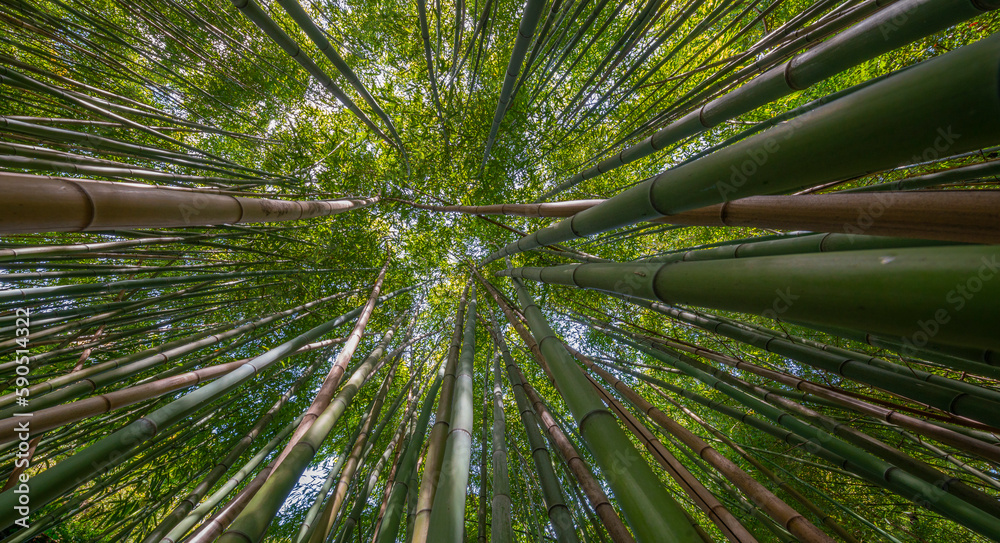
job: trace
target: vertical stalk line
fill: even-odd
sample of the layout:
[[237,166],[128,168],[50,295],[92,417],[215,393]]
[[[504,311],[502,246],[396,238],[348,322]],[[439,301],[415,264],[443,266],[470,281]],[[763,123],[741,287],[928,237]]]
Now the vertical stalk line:
[[417,465],[424,442],[431,412],[439,391],[447,369],[447,363],[439,363],[440,367],[434,380],[425,395],[412,437],[407,443],[403,453],[388,497],[384,517],[376,535],[375,543],[394,543],[399,532],[402,515],[404,511],[404,503],[408,494],[415,496],[417,489],[412,486],[412,478],[417,474]]
[[336,98],[372,131],[391,146],[396,146],[347,95],[343,91],[284,31],[257,4],[254,0],[232,0],[233,5],[261,30],[266,34],[287,54],[291,57]]
[[[496,543],[510,543],[512,539],[512,508],[506,444],[506,423],[504,411],[503,390],[503,378],[500,372],[500,357],[494,356],[492,363],[493,386],[492,391],[492,404],[493,418],[491,432],[492,454],[492,477],[491,518],[490,541]],[[495,332],[495,325],[490,329]]]
[[488,137],[485,146],[484,156],[479,171],[483,170],[489,157],[502,120],[513,97],[514,86],[516,82],[536,28],[545,5],[545,0],[528,0],[525,5],[519,25],[512,52],[506,69],[500,94]]
[[[538,415],[538,421],[545,430],[546,437],[560,452],[566,463],[567,467],[580,484],[589,502],[600,518],[609,535],[615,543],[633,543],[634,539],[611,504],[610,500],[597,481],[591,469],[580,456],[572,442],[562,430],[540,396],[511,358],[500,330],[494,322],[491,330],[506,364],[508,372],[515,372],[523,391]],[[524,339],[531,339],[529,346],[540,365],[547,368],[548,364],[539,352],[535,352],[537,346],[530,334]]]
[[424,460],[413,524],[410,536],[410,543],[427,543],[429,522],[434,502],[444,454],[444,446],[451,422],[452,414],[452,402],[457,364],[462,341],[468,292],[470,288],[468,284],[459,300],[455,320],[454,329],[445,364],[445,369],[433,427],[428,438],[428,445]]
[[226,457],[221,460],[143,539],[141,543],[157,543],[169,533],[197,506],[203,496],[222,478],[241,455],[248,449],[281,409],[286,405],[288,401],[312,375],[318,367],[322,357],[317,357],[265,413],[258,418],[254,425],[235,445],[231,447]]
[[452,403],[450,424],[441,465],[441,473],[428,523],[428,541],[461,541],[464,537],[465,527],[466,491],[471,463],[472,434],[475,408],[473,404],[474,384],[474,373],[473,368],[476,351],[477,302],[475,285],[471,284],[466,312],[462,346],[457,368]]
[[500,332],[494,327],[495,333],[494,338],[504,360],[508,376],[525,431],[540,484],[548,518],[559,542],[579,542],[571,513],[564,500],[560,483],[553,469],[552,459],[543,439],[529,401],[525,391],[525,381],[510,354],[506,344]]
[[[341,349],[327,375],[324,379],[311,404],[291,439],[275,462],[277,466],[287,457],[291,450],[308,430],[319,416],[327,407],[332,399],[346,371],[348,364],[361,340],[367,325],[373,313],[375,305],[379,297],[390,260],[386,260],[376,278],[369,297],[364,306],[346,342]],[[397,322],[386,334],[381,346],[383,350],[391,340],[393,333],[401,321]]]
[[480,474],[477,497],[477,543],[484,543],[488,541],[486,532],[487,516],[487,491],[489,472],[487,465],[487,445],[489,441],[488,434],[491,426],[486,422],[491,416],[491,395],[488,390],[490,385],[491,370],[498,353],[492,351],[491,362],[484,368],[483,387],[483,407],[480,428],[480,447],[479,470]]
[[[277,514],[282,504],[294,487],[297,481],[315,456],[359,391],[372,377],[376,367],[376,359],[369,357],[354,372],[338,394],[303,435],[283,461],[275,467],[271,475],[219,539],[221,543],[255,542],[264,535]],[[399,354],[417,339],[411,339],[412,327],[401,346],[385,358],[397,364]]]
[[[332,491],[308,536],[310,543],[323,543],[335,529],[335,522],[347,497],[349,487],[357,471],[362,467],[366,455],[380,436],[382,431],[394,413],[402,397],[402,393],[395,399],[385,418],[379,419],[385,399],[388,393],[395,372],[395,368],[385,378],[372,403],[371,414],[360,428],[358,435],[345,461],[338,479]],[[375,426],[377,419],[379,423]]]

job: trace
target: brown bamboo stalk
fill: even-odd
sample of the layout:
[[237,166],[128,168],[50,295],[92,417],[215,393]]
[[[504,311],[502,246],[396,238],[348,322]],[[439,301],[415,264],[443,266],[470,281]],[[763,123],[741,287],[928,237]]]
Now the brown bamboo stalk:
[[587,378],[609,406],[630,431],[642,442],[650,453],[663,468],[716,525],[731,542],[756,542],[757,540],[693,474],[676,459],[644,424],[638,420],[588,373]]
[[664,217],[653,221],[672,224],[706,226],[730,226],[888,236],[973,243],[1000,244],[1000,191],[982,190],[840,193],[781,196],[755,196]]
[[910,430],[989,460],[1000,463],[1000,447],[980,440],[899,412],[895,410],[877,406],[827,387],[785,373],[767,369],[751,363],[703,348],[667,340],[668,345],[760,376],[773,381],[833,402],[850,410],[867,415]]
[[[946,191],[912,191],[841,193],[794,195],[754,196],[657,218],[651,222],[693,226],[730,226],[887,236],[973,243],[1000,243],[1000,191],[984,190],[950,190]],[[421,209],[482,215],[500,215],[534,217],[568,217],[598,204],[604,200],[578,200],[543,204],[515,204],[476,206],[442,206],[407,203]]]
[[[373,311],[381,290],[390,260],[386,259],[373,285],[371,293],[348,338],[338,354],[333,365],[321,385],[313,401],[287,444],[275,461],[275,465],[280,465],[313,424],[317,417],[328,407],[346,371],[348,364],[361,340],[365,329]],[[396,324],[386,333],[382,343],[382,350],[391,339],[395,329],[402,320],[397,320]]]
[[823,510],[750,454],[722,432],[709,424],[698,415],[669,396],[656,385],[649,385],[663,398],[682,411],[689,417],[697,422],[721,441],[735,451],[780,488],[802,504],[819,518],[847,543],[858,543],[857,539],[829,514]]
[[0,217],[0,234],[66,231],[85,231],[142,228],[186,227],[228,224],[290,221],[331,215],[374,204],[379,198],[306,201],[292,201],[232,196],[206,191],[188,191],[148,185],[20,174],[0,172],[0,202],[4,203]]
[[[147,383],[43,409],[33,412],[29,431],[34,435],[77,421],[121,408],[177,390],[190,387],[206,381],[220,377],[246,363],[249,359],[242,359],[157,380]],[[0,420],[0,444],[18,439],[18,421],[14,418]]]
[[380,413],[395,371],[394,365],[388,373],[374,399],[370,414],[366,419],[359,432],[351,451],[341,471],[340,476],[323,510],[315,520],[315,527],[312,532],[309,541],[315,543],[321,543],[327,540],[332,526],[346,499],[349,486],[357,470],[361,465],[371,432]]
[[517,216],[537,218],[546,217],[567,217],[598,204],[604,200],[582,200],[545,203],[519,204],[506,204],[475,206],[449,205],[428,205],[405,200],[396,200],[410,205],[415,208],[440,212],[450,212],[479,215],[496,215]]
[[634,539],[611,504],[609,498],[595,478],[589,466],[581,457],[573,444],[562,430],[538,393],[530,384],[520,368],[514,365],[520,375],[522,386],[534,408],[549,440],[558,448],[568,467],[576,478],[588,500],[606,528],[611,539],[617,543],[634,543]]
[[798,539],[804,542],[817,542],[832,543],[832,539],[802,515],[758,482],[750,475],[695,434],[672,419],[640,395],[633,389],[593,363],[589,358],[574,350],[570,350],[580,361],[626,397],[630,402],[641,410],[652,420],[662,428],[673,435],[724,476],[743,492],[759,507]]

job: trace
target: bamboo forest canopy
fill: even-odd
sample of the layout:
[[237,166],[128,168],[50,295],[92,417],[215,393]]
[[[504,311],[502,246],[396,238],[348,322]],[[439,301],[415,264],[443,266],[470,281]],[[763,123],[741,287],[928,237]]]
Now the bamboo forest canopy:
[[0,0],[0,485],[0,541],[281,542],[826,542],[1000,541],[1000,37],[995,0]]

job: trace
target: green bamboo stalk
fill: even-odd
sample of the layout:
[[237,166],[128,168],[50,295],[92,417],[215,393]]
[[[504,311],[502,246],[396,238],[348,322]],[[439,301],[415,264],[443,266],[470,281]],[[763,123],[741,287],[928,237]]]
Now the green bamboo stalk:
[[[367,325],[372,315],[381,290],[390,261],[388,258],[376,277],[370,294],[347,340],[335,360],[331,368],[321,384],[300,426],[296,430],[288,444],[274,463],[279,466],[318,417],[326,410],[343,378],[349,362],[361,340]],[[390,343],[395,332],[402,321],[401,316],[386,333],[382,341],[369,357],[379,358]]]
[[334,542],[339,543],[345,543],[349,542],[354,529],[359,523],[368,501],[368,497],[376,485],[384,467],[391,459],[394,451],[407,433],[406,431],[409,426],[410,411],[408,411],[383,453],[369,471],[369,476],[362,486],[360,483],[355,498],[355,503],[350,513],[344,521],[340,532]]
[[[958,410],[969,413],[977,413],[980,400],[988,404],[997,400],[996,391],[964,382],[900,365],[875,357],[832,346],[798,340],[791,336],[785,337],[762,328],[751,328],[701,313],[681,310],[660,304],[651,304],[630,298],[633,302],[670,316],[680,321],[738,340],[819,368],[853,378],[870,381],[881,388],[894,391],[898,395],[924,403],[935,395],[957,399],[964,395],[973,398],[967,407],[934,402],[949,411]],[[996,459],[996,447],[977,446],[975,440],[966,440],[940,432],[935,437],[989,458]],[[885,416],[892,420],[894,415],[887,411],[877,413],[881,417]],[[915,390],[910,390],[894,385],[901,381]],[[900,418],[892,422],[906,425],[906,419]]]
[[[384,400],[389,390],[392,373],[383,382],[372,403],[371,415],[359,429],[359,434],[342,468],[341,473],[323,509],[309,533],[309,542],[322,543],[334,532],[335,523],[342,506],[346,501],[349,487],[356,473],[362,467],[366,454],[372,449],[367,445],[376,441],[401,400],[402,395],[398,395],[389,411],[390,415],[383,418],[376,427],[375,423],[381,412]],[[383,344],[373,352],[370,358],[376,359],[380,357],[389,340],[384,340]]]
[[482,172],[489,157],[502,120],[513,98],[513,90],[538,23],[545,5],[544,0],[528,0],[524,7],[511,54],[505,73],[501,90],[488,137],[485,146],[483,160],[479,170]]
[[432,408],[446,371],[446,364],[442,363],[435,379],[425,395],[413,435],[408,442],[402,455],[396,475],[391,488],[384,517],[375,538],[375,543],[388,543],[395,542],[398,534],[407,494],[416,495],[416,488],[412,487],[411,478],[417,474],[416,467],[424,440]]
[[494,357],[492,366],[493,378],[493,407],[492,440],[492,477],[491,520],[490,541],[497,543],[508,543],[512,542],[511,522],[512,516],[509,477],[507,463],[506,436],[506,424],[504,410],[502,376],[500,372],[499,357]]
[[[312,375],[317,368],[321,358],[317,360],[308,366],[305,370],[265,413],[257,420],[252,428],[232,447],[224,458],[152,529],[143,539],[141,543],[158,543],[191,513],[193,509],[197,507],[201,499],[228,471],[244,452],[248,449],[281,409],[296,392]],[[296,425],[300,419],[296,419]]]
[[578,352],[572,351],[577,359],[598,375],[615,389],[622,393],[629,402],[640,410],[662,428],[675,436],[686,446],[726,477],[779,524],[801,541],[832,541],[827,535],[817,528],[807,519],[771,492],[729,459],[711,447],[695,434],[672,419],[641,396],[635,391],[609,373],[598,367],[590,360]]
[[[336,397],[310,427],[282,462],[276,466],[272,474],[220,538],[220,542],[229,543],[255,541],[263,536],[286,498],[322,444],[361,388],[370,379],[376,361],[368,359],[357,368]],[[404,350],[412,340],[407,340],[397,351]],[[400,353],[396,352],[389,356],[390,360]]]
[[530,403],[526,394],[526,383],[511,356],[501,334],[497,332],[494,337],[504,361],[508,376],[528,442],[540,485],[547,515],[558,541],[578,542],[574,520],[564,500],[560,483],[554,471],[551,456],[546,446]]
[[653,386],[659,395],[686,414],[690,418],[702,426],[723,443],[736,452],[762,474],[784,492],[800,503],[826,525],[836,533],[838,537],[847,543],[857,543],[857,539],[844,528],[840,523],[780,477],[776,473],[765,466],[725,434],[707,422],[696,413],[679,403],[657,388]]
[[[687,262],[668,265],[600,264],[577,264],[547,268],[521,268],[500,273],[542,281],[610,291],[652,300],[760,314],[766,316],[899,335],[911,342],[925,340],[930,332],[939,343],[994,348],[1000,347],[989,325],[990,301],[1000,294],[1000,282],[990,281],[1000,270],[995,249],[988,246],[931,247],[794,255],[720,261]],[[977,292],[970,295],[967,283]]]
[[[156,540],[160,543],[176,543],[208,513],[242,482],[257,467],[289,436],[301,420],[301,416],[292,420],[286,425],[214,493],[206,499],[204,503],[194,508],[171,528],[169,532],[160,539]],[[152,538],[155,532],[148,537]]]
[[427,538],[432,541],[460,541],[464,538],[466,490],[468,483],[471,458],[473,418],[475,409],[473,405],[473,367],[476,351],[476,319],[477,313],[476,288],[472,285],[466,310],[463,341],[455,379],[451,412],[453,416],[449,422],[449,431],[445,444],[440,475],[428,524]]
[[[919,161],[922,152],[956,154],[995,144],[999,136],[996,127],[984,120],[1000,114],[1000,94],[996,69],[1000,55],[1000,37],[993,36],[898,72],[892,76],[804,114],[788,122],[695,161],[654,176],[599,205],[532,234],[489,255],[486,262],[535,247],[562,242],[678,212],[763,193],[774,193],[809,187]],[[892,141],[877,154],[869,153],[873,141]]]
[[[335,328],[361,312],[360,307],[312,329],[255,358],[223,377],[206,386],[191,392],[97,441],[88,447],[33,477],[30,497],[33,504],[40,506],[87,481],[93,475],[110,468],[123,459],[123,455],[140,447],[143,443],[211,401],[234,389],[260,371],[292,354],[300,347]],[[0,525],[8,526],[14,522],[16,513],[14,508],[17,498],[13,489],[0,493],[0,504],[7,503],[0,516]],[[393,298],[401,292],[397,291],[382,299]]]
[[430,517],[435,499],[436,491],[441,472],[445,441],[450,427],[452,416],[453,395],[456,371],[463,336],[468,290],[468,285],[459,300],[453,332],[445,366],[445,371],[435,416],[435,421],[428,439],[428,445],[423,466],[410,540],[413,543],[426,543]]
[[[609,535],[615,543],[633,543],[634,539],[611,504],[610,500],[595,478],[591,469],[580,456],[572,442],[553,417],[539,394],[528,382],[525,376],[516,365],[512,366],[508,365],[508,371],[516,371],[522,390],[538,415],[538,421],[545,430],[546,436],[559,451],[567,467],[579,483],[593,508],[599,516]],[[507,352],[505,361],[514,362],[509,356],[505,342],[494,325],[494,337],[502,353]],[[537,356],[541,355],[536,345],[529,345],[529,349]],[[540,364],[547,369],[548,365],[543,358],[537,358]],[[525,340],[532,339],[530,335],[524,337]]]
[[937,512],[972,530],[992,538],[998,537],[998,525],[995,517],[963,501],[901,469],[841,440],[818,428],[809,425],[784,411],[758,399],[698,369],[677,357],[639,345],[640,350],[674,366],[711,387],[723,393],[772,421],[808,440],[844,458],[844,466],[870,481],[885,487],[922,506]]
[[[37,410],[56,405],[68,399],[75,398],[107,385],[115,383],[180,356],[269,325],[289,316],[316,307],[342,296],[335,294],[246,323],[227,330],[225,325],[211,328],[190,336],[162,344],[156,347],[93,365],[75,372],[48,380],[29,387],[28,392],[32,398],[32,409]],[[16,392],[0,397],[0,405],[9,405],[17,399]],[[0,417],[22,409],[16,406],[10,406],[0,411]]]
[[291,57],[372,131],[391,146],[397,146],[368,117],[318,65],[269,17],[265,11],[260,8],[254,0],[232,0],[233,5],[261,30],[266,34],[287,54]]
[[564,345],[555,336],[541,312],[518,279],[512,279],[517,290],[519,302],[534,336],[539,339],[539,345],[547,361],[558,388],[579,426],[579,432],[593,453],[638,541],[696,541],[700,540],[685,518],[679,505],[666,491],[639,452],[630,442],[611,414],[592,390],[584,374],[572,360]]

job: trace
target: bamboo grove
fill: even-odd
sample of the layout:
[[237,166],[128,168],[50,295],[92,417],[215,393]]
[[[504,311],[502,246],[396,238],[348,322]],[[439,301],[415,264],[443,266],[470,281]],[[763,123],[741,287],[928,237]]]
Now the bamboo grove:
[[0,491],[0,541],[392,543],[397,542],[893,542],[1000,541],[1000,110],[1000,1],[982,0],[0,0]]

